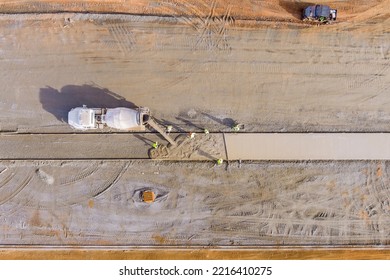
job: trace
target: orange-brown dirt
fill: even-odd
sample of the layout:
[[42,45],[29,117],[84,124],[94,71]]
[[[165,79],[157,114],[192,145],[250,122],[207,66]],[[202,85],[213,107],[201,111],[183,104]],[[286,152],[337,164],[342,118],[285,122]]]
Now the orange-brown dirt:
[[118,250],[106,249],[61,249],[57,250],[49,249],[34,249],[0,250],[0,260],[10,259],[17,260],[43,260],[47,259],[58,260],[160,260],[230,260],[234,259],[245,260],[254,260],[258,259],[271,260],[285,260],[292,259],[309,260],[313,259],[324,260],[390,260],[390,250],[356,248],[352,249],[274,249],[214,250],[216,249],[182,249],[178,250],[174,248],[166,249],[163,249]]
[[[302,8],[313,2],[308,1],[284,0],[244,0],[240,1],[230,0],[157,0],[153,1],[145,0],[108,0],[104,1],[88,0],[38,0],[34,1],[26,0],[18,0],[14,1],[0,1],[0,11],[4,13],[42,13],[65,12],[100,13],[118,13],[166,16],[181,16],[208,17],[212,18],[228,16],[232,17],[237,20],[283,20],[299,22]],[[343,21],[367,20],[368,18],[387,19],[390,5],[390,0],[359,0],[333,1],[319,0],[315,3],[329,5],[338,9],[339,19]]]

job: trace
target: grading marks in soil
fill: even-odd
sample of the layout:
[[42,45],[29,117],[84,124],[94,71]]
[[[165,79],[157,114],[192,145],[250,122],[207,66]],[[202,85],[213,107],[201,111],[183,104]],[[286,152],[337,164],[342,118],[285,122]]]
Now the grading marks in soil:
[[121,23],[115,23],[111,24],[105,24],[106,28],[108,28],[109,32],[112,36],[114,40],[114,41],[124,56],[132,53],[136,46],[136,42],[135,35],[133,31],[134,27],[133,28],[131,24]]
[[[58,14],[56,23],[43,19],[31,25],[25,24],[11,30],[5,21],[0,22],[5,27],[3,75],[0,79],[4,86],[0,124],[3,129],[11,118],[18,129],[41,131],[69,132],[68,126],[59,120],[58,115],[65,116],[69,108],[62,107],[59,101],[49,115],[41,110],[40,104],[44,105],[34,93],[50,93],[50,87],[60,89],[68,84],[79,85],[94,82],[119,94],[138,105],[148,106],[155,116],[181,127],[184,121],[175,118],[182,112],[191,109],[223,117],[233,117],[246,125],[245,129],[250,132],[301,131],[388,131],[389,112],[387,107],[388,97],[385,93],[389,83],[387,34],[351,34],[347,32],[336,32],[326,29],[320,34],[308,30],[263,28],[253,29],[228,28],[228,43],[231,49],[227,55],[224,51],[193,49],[200,33],[186,25],[151,21],[141,17],[123,16],[91,17],[93,21],[86,21],[86,14],[80,19],[75,18],[71,27],[64,30],[56,25],[64,18]],[[225,131],[226,127],[205,117],[192,120],[197,126],[206,126],[211,131]],[[132,34],[123,36],[131,38],[121,49],[110,32],[110,28],[124,29]],[[21,48],[17,51],[13,49],[14,41],[20,41]],[[62,54],[58,57],[52,53],[53,48]],[[9,62],[16,59],[24,63]],[[23,75],[25,84],[19,82]],[[328,40],[321,42],[324,35]],[[51,118],[54,113],[58,120]],[[77,88],[69,88],[69,92]]]
[[29,184],[33,177],[32,173],[33,172],[29,171],[26,176],[26,173],[22,173],[24,174],[16,176],[16,174],[9,172],[5,174],[5,178],[1,181],[1,188],[0,205],[6,204],[7,202],[11,200],[16,196]]
[[[322,246],[343,245],[388,245],[390,238],[390,212],[389,165],[385,162],[283,163],[243,163],[240,169],[233,161],[227,171],[223,168],[202,163],[116,162],[111,161],[95,162],[54,162],[31,163],[27,162],[2,163],[1,167],[8,169],[0,174],[1,190],[10,190],[12,186],[18,185],[18,189],[2,199],[0,218],[6,221],[7,226],[0,236],[1,244],[84,245],[127,245],[132,246],[151,245],[250,246],[273,245],[318,245]],[[143,190],[152,190],[156,195],[156,202],[149,204],[142,202],[140,195]],[[72,174],[81,181],[58,186],[56,182],[64,182],[63,174]],[[57,235],[40,234],[54,229],[60,231]],[[43,178],[53,178],[53,184],[42,183]],[[93,178],[88,175],[96,166],[100,166],[93,174]],[[37,222],[36,211],[39,211],[39,223]],[[59,233],[62,237],[57,239]]]
[[[69,132],[60,119],[67,111],[61,106],[54,110],[42,110],[39,94],[46,84],[59,89],[68,84],[82,85],[91,81],[97,82],[137,104],[147,106],[158,116],[177,126],[190,121],[200,128],[206,125],[211,130],[229,129],[220,120],[233,117],[245,123],[245,131],[388,131],[388,98],[383,94],[378,98],[366,99],[387,89],[389,80],[386,26],[367,26],[378,31],[365,34],[346,32],[350,24],[308,30],[271,28],[275,23],[254,29],[238,29],[234,6],[224,6],[216,1],[198,1],[199,5],[164,0],[167,12],[176,11],[174,19],[154,20],[130,16],[110,16],[110,21],[104,22],[109,16],[77,15],[64,26],[64,15],[31,15],[30,19],[16,15],[6,17],[0,22],[4,30],[3,47],[2,105],[1,127],[11,119],[20,127],[36,131]],[[279,245],[389,245],[389,167],[387,162],[241,163],[230,162],[228,169],[208,163],[181,162],[107,161],[64,161],[34,161],[44,153],[52,153],[55,145],[63,148],[70,136],[65,136],[45,147],[28,161],[0,162],[1,215],[0,244],[41,245],[108,245],[151,246],[155,245],[246,246]],[[117,142],[109,142],[103,133],[97,141],[82,134],[87,144],[85,150],[95,154],[96,149],[105,153],[104,159],[111,155],[111,149],[122,151],[143,150],[146,146],[135,139],[118,148]],[[153,190],[159,197],[155,203],[146,205],[139,201],[139,193],[147,188]],[[191,112],[183,122],[176,118],[181,112]],[[206,112],[216,116],[214,120],[192,112]],[[251,1],[266,6],[266,1]],[[205,149],[201,155],[214,154]]]
[[207,7],[209,12],[206,14],[202,11],[207,9],[200,9],[189,2],[174,3],[174,4],[168,1],[161,1],[159,5],[165,6],[170,10],[182,15],[176,19],[180,22],[182,22],[192,27],[196,32],[196,38],[192,47],[195,50],[204,50],[211,51],[215,50],[222,51],[229,51],[231,47],[228,41],[228,28],[234,25],[234,19],[231,15],[231,6],[222,7],[226,10],[225,11],[222,16],[215,13],[218,3],[218,2],[214,0],[211,4],[201,1],[197,4],[200,6]]
[[[67,173],[59,172],[59,169],[48,165],[44,165],[35,169],[29,168],[27,175],[20,173],[18,168],[10,168],[1,175],[1,195],[0,206],[10,201],[10,205],[25,207],[37,207],[40,209],[50,209],[53,207],[61,207],[84,203],[89,200],[97,197],[111,188],[119,179],[127,169],[128,165],[126,162],[119,162],[111,165],[110,168],[105,168],[101,162],[93,162],[83,168],[82,166],[66,167],[71,172]],[[96,182],[92,179],[90,184],[85,185],[86,181],[91,180],[91,176],[99,177],[100,172],[104,177]],[[28,191],[24,190],[28,185]],[[16,185],[18,187],[10,187]]]

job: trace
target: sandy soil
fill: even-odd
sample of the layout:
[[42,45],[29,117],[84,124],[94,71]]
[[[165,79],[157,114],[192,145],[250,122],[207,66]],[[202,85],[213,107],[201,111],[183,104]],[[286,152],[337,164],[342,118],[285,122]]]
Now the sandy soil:
[[[389,162],[295,162],[231,163],[226,166],[217,166],[213,163],[176,162],[110,161],[91,161],[19,161],[2,162],[0,166],[1,189],[0,206],[2,223],[0,241],[2,245],[17,244],[21,245],[124,246],[201,246],[212,247],[247,246],[338,246],[357,245],[386,246],[390,243]],[[142,203],[141,196],[142,190],[153,190],[157,200],[152,204]]]
[[[69,2],[59,1],[0,1],[0,10],[7,13],[24,12],[46,12],[50,14],[1,15],[0,83],[2,87],[0,102],[0,127],[2,134],[24,137],[32,132],[34,137],[43,133],[74,133],[65,122],[69,108],[85,104],[91,107],[148,106],[163,125],[172,124],[175,132],[201,132],[205,127],[214,132],[227,132],[235,120],[245,125],[243,132],[286,132],[329,131],[389,132],[390,113],[388,92],[390,88],[389,1],[335,1],[340,14],[339,23],[328,26],[305,26],[298,19],[297,1],[238,1],[113,1],[104,6],[98,1]],[[364,246],[388,248],[390,240],[390,208],[389,167],[387,161],[333,162],[247,162],[218,166],[213,163],[92,160],[88,161],[42,160],[0,161],[0,245],[117,246],[194,246],[235,248],[239,246],[253,247],[270,246]],[[140,191],[151,188],[159,195],[155,204],[145,205],[139,199]],[[134,13],[130,15],[51,13],[66,11]],[[117,145],[108,130],[101,138],[109,144],[106,158]],[[129,142],[128,149],[143,153],[150,147],[139,139],[140,145]],[[41,138],[42,153],[58,147],[47,138]],[[86,141],[85,150],[92,153],[95,143]],[[19,256],[24,252],[3,251],[6,256]],[[213,251],[207,251],[200,257],[215,256]],[[305,256],[292,253],[293,258]],[[15,141],[12,148],[21,146]],[[386,258],[378,252],[378,258]]]
[[388,34],[382,30],[390,26],[385,24],[375,32],[367,33],[329,30],[325,25],[316,30],[291,28],[277,29],[267,26],[257,29],[245,29],[226,25],[219,34],[209,27],[193,28],[184,23],[153,17],[75,15],[63,14],[40,16],[3,16],[0,22],[3,30],[2,41],[2,58],[0,82],[3,86],[0,125],[2,131],[34,132],[72,132],[66,123],[67,112],[73,107],[85,104],[91,107],[148,106],[157,118],[164,124],[172,124],[175,131],[201,131],[205,126],[211,131],[230,131],[231,124],[235,121],[245,124],[245,132],[364,131],[389,132],[390,111],[387,105],[390,76]]
[[26,249],[0,249],[0,259],[33,260],[100,260],[164,260],[228,260],[232,259],[247,260],[282,260],[291,259],[310,260],[314,259],[331,260],[389,260],[389,250],[383,249],[350,248],[346,249],[326,249],[322,248],[290,249],[285,248],[269,249],[240,249],[228,250],[206,249],[177,249],[171,247],[167,248],[158,248],[137,250],[119,249],[38,249],[34,248]]
[[[157,0],[153,1],[145,0],[105,0],[104,2],[95,0],[75,0],[71,1],[65,0],[38,0],[34,1],[28,0],[4,1],[0,1],[0,11],[7,13],[39,13],[62,12],[83,12],[116,13],[141,14],[175,17],[192,17],[216,19],[220,19],[224,17],[228,17],[234,20],[267,20],[299,22],[302,8],[312,3],[292,0],[243,0],[238,2],[233,0]],[[316,4],[326,4],[338,9],[340,21],[368,18],[372,17],[377,18],[382,15],[388,13],[389,0],[349,0],[335,1],[317,0]]]

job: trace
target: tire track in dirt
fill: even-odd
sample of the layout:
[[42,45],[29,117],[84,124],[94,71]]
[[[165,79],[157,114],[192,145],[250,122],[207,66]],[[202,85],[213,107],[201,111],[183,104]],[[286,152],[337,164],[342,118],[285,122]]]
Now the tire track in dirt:
[[[369,77],[366,77],[366,75],[356,78],[349,84],[349,88],[352,89],[366,88],[369,89],[373,88],[373,85],[376,84],[375,86],[377,87],[378,82],[384,78],[382,77],[386,77],[388,71],[389,71],[390,67],[390,63],[386,63],[385,65],[381,66],[378,70],[373,73],[369,74]],[[362,101],[363,102],[364,102],[375,97],[380,93],[384,92],[388,86],[384,83],[385,84],[381,85],[379,91],[376,91],[374,95],[369,97]],[[362,65],[363,68],[366,65]]]
[[108,24],[106,25],[110,34],[111,34],[114,39],[115,42],[122,53],[123,55],[127,55],[132,53],[136,47],[136,41],[134,31],[133,33],[131,24],[121,23],[115,23],[113,24]]
[[[287,189],[274,198],[275,203],[263,211],[266,207],[261,206],[265,201],[263,197],[255,197],[252,202],[237,192],[229,193],[228,197],[238,197],[237,202],[219,203],[217,207],[212,207],[212,200],[215,195],[218,202],[218,194],[211,194],[205,202],[210,202],[212,209],[218,213],[224,213],[229,222],[218,223],[217,219],[213,221],[211,230],[217,232],[229,231],[230,235],[243,233],[255,236],[262,235],[272,237],[282,237],[286,243],[295,242],[304,236],[308,238],[308,243],[316,243],[328,239],[329,244],[339,244],[343,242],[351,243],[374,239],[383,244],[387,243],[389,229],[384,228],[380,229],[377,222],[369,223],[359,214],[364,205],[360,201],[360,196],[352,188],[349,195],[353,200],[354,206],[347,209],[342,208],[343,197],[339,195],[337,200],[331,191],[321,192],[311,192],[308,187],[312,188],[314,183],[321,189],[321,184],[315,182],[322,182],[321,178],[315,178],[308,180],[299,179],[299,176],[295,175],[295,180],[286,177],[287,181],[294,181],[298,179],[302,182],[296,186],[302,189],[303,196],[299,196],[297,189],[291,190]],[[333,205],[339,205],[339,207],[329,208],[329,201],[333,201]],[[385,220],[390,218],[382,218],[381,225],[386,224]],[[381,237],[376,233],[379,229],[382,233]],[[269,189],[262,189],[262,193],[270,191]],[[367,209],[376,209],[369,204]],[[373,188],[369,183],[367,189]],[[315,202],[315,206],[307,207]],[[288,211],[284,209],[294,209],[294,211]],[[245,216],[245,224],[241,223]],[[349,221],[342,223],[339,221]]]
[[[92,185],[91,187],[81,186],[81,184],[92,175],[98,176],[98,169],[102,167],[100,163],[94,163],[75,175],[65,178],[59,180],[54,177],[53,182],[49,184],[38,174],[40,169],[36,169],[29,174],[16,189],[12,188],[12,193],[1,192],[0,201],[1,206],[14,198],[11,208],[16,209],[28,208],[39,209],[56,209],[81,204],[106,192],[118,182],[123,174],[127,169],[129,164],[126,162],[124,163],[116,163],[106,180],[97,186]],[[26,186],[35,178],[40,180],[26,190]],[[9,186],[14,185],[11,179],[15,176],[11,176],[9,180],[6,177]],[[53,184],[57,179],[59,184]],[[23,189],[25,190],[22,195],[20,194]],[[46,176],[53,176],[47,173],[46,173]]]
[[214,0],[210,5],[202,0],[198,3],[209,10],[207,15],[198,8],[190,3],[185,2],[175,5],[169,2],[163,1],[160,4],[169,8],[167,9],[184,14],[180,17],[176,17],[178,21],[190,26],[196,31],[197,37],[192,47],[195,50],[204,50],[208,51],[213,50],[226,50],[230,51],[230,45],[228,41],[228,36],[227,32],[229,27],[233,25],[235,20],[231,15],[232,6],[228,5],[224,7],[225,11],[222,16],[218,16],[215,11],[217,8],[218,2]]
[[390,189],[387,185],[387,184],[390,180],[389,172],[387,166],[383,164],[377,169],[377,176],[381,177],[380,183],[380,187],[378,191],[379,195],[379,202],[380,202],[382,206],[387,206],[387,209],[382,209],[384,210],[388,210],[385,212],[390,213]]
[[[8,172],[0,182],[0,189],[7,185],[8,182],[13,179],[13,178],[15,174],[11,172]],[[5,171],[3,170],[0,174],[1,174]]]
[[[30,228],[13,228],[7,243],[17,239],[19,230],[23,230],[25,245],[32,239],[42,243],[95,245],[105,241],[115,245],[208,245],[230,246],[239,245],[253,246],[282,244],[303,245],[321,244],[326,245],[387,244],[389,235],[389,214],[381,215],[379,197],[387,198],[387,166],[386,162],[358,163],[347,163],[348,168],[340,172],[337,164],[330,168],[325,164],[314,164],[314,169],[308,172],[304,168],[313,164],[303,164],[297,168],[296,164],[255,164],[251,169],[249,164],[244,164],[244,173],[235,165],[227,172],[205,166],[196,168],[190,163],[185,163],[189,170],[183,174],[172,174],[171,170],[180,165],[156,163],[146,166],[133,162],[129,171],[127,160],[117,164],[111,161],[109,166],[103,165],[101,170],[95,174],[94,182],[80,181],[72,186],[56,188],[54,184],[50,185],[39,183],[43,181],[36,172],[38,166],[34,164],[32,170],[35,180],[17,198],[0,208],[12,207],[18,214],[12,213],[11,219],[29,224],[29,220],[24,221],[27,213],[40,212],[39,233],[56,231],[58,235],[40,236]],[[146,189],[153,189],[161,197],[152,205],[141,202],[140,193]],[[64,170],[49,169],[49,162],[44,162],[45,166],[38,165],[39,170],[59,181],[55,175],[61,174]],[[73,162],[58,164],[58,168],[68,167],[77,174],[81,173]],[[33,195],[37,196],[26,205],[22,203]],[[63,206],[66,201],[75,203],[75,207]],[[90,164],[86,162],[82,170],[89,168]],[[72,215],[73,222],[65,219]],[[345,199],[351,206],[342,204]],[[194,174],[194,167],[200,174]],[[87,200],[95,202],[90,206]],[[385,190],[382,192],[381,180]],[[98,223],[89,221],[97,219]],[[367,217],[362,216],[365,210]],[[100,219],[102,212],[105,218]]]
[[232,7],[228,6],[224,15],[220,17],[215,16],[216,1],[214,1],[209,13],[206,18],[201,20],[201,26],[196,30],[200,33],[198,39],[195,44],[194,49],[198,49],[200,46],[204,47],[205,45],[206,50],[217,50],[230,51],[231,47],[227,39],[227,27],[234,23],[234,18],[230,15]]
[[[349,227],[354,228],[361,235],[368,235],[365,237],[358,237],[359,240],[372,236],[373,232],[365,227],[365,221],[360,221],[349,223],[346,230],[338,221],[346,219],[347,220],[355,219],[359,218],[357,214],[353,214],[345,217],[341,216],[344,212],[341,208],[340,210],[329,208],[329,201],[334,201],[336,206],[342,203],[334,200],[334,195],[330,193],[321,198],[321,194],[318,195],[314,192],[310,193],[305,193],[306,196],[304,201],[300,200],[294,199],[293,195],[293,191],[288,192],[284,191],[285,203],[279,206],[277,204],[271,207],[271,211],[268,210],[258,218],[254,218],[253,222],[265,223],[261,226],[268,232],[279,236],[285,236],[288,238],[298,238],[302,235],[313,235],[319,238],[327,238],[331,236],[330,232],[339,232],[340,237],[336,240],[345,240],[344,235],[350,235],[351,231],[346,231]],[[316,207],[304,217],[299,218],[294,216],[293,212],[290,214],[281,212],[276,215],[263,217],[268,213],[277,211],[278,208],[283,209],[295,209],[296,213],[303,211],[310,205],[310,201],[316,201],[316,205],[324,204],[324,206]],[[296,179],[292,181],[300,180],[303,189],[305,183],[310,185],[310,182],[318,180],[321,182],[321,178],[315,178],[308,180],[304,180],[295,175]],[[245,199],[245,203],[242,202],[232,203],[232,205],[249,205]],[[228,216],[233,207],[220,210],[226,212]],[[228,197],[234,197],[238,194],[231,193]],[[228,217],[234,223],[236,218]],[[251,205],[254,209],[256,205]],[[270,191],[265,189],[263,192]],[[276,196],[275,201],[279,200]],[[341,214],[336,215],[337,211]],[[323,203],[317,203],[321,200]],[[287,200],[288,196],[291,200]],[[325,207],[328,200],[328,205]]]
[[[8,202],[15,197],[29,184],[33,177],[33,173],[30,171],[27,175],[20,183],[16,183],[16,189],[14,186],[8,193],[4,191],[4,188],[1,192],[2,197],[0,197],[0,205],[2,205]],[[16,177],[15,176],[11,176],[13,177],[7,182],[10,187],[12,185],[8,182],[12,179]]]
[[[231,7],[227,6],[224,15],[220,16],[216,16],[215,11],[219,2],[215,0],[210,4],[203,1],[198,2],[199,7],[195,6],[191,3],[183,2],[178,3],[170,1],[163,1],[159,2],[159,7],[164,9],[171,14],[178,14],[181,16],[174,16],[178,22],[182,22],[186,26],[191,27],[195,33],[191,35],[185,35],[184,42],[181,42],[182,49],[186,49],[190,48],[191,50],[205,52],[205,55],[212,53],[216,53],[225,54],[231,52],[231,47],[228,38],[228,28],[234,24],[234,19],[231,15]],[[162,88],[166,90],[177,85],[181,84],[192,76],[203,65],[200,61],[192,62],[187,62],[191,59],[187,57],[177,58],[180,63],[177,68],[183,69],[179,71],[182,75],[172,81],[162,84]],[[210,11],[207,13],[203,12],[203,10]]]
[[[342,209],[331,209],[327,211],[322,211],[317,207],[315,207],[307,213],[307,217],[302,217],[299,219],[290,219],[289,222],[293,224],[294,231],[289,231],[290,235],[302,235],[300,234],[310,235],[318,232],[318,228],[321,228],[321,232],[339,232],[336,235],[342,236],[347,235],[349,236],[354,235],[362,236],[367,235],[366,237],[358,237],[361,238],[367,238],[374,233],[366,228],[366,222],[360,219],[357,213],[355,214],[350,214]],[[282,213],[278,221],[282,223],[275,225],[283,228],[285,221]],[[341,220],[347,220],[350,222],[341,224]],[[300,208],[295,208],[297,212],[298,213]],[[359,219],[359,221],[350,221],[350,220]],[[330,194],[328,200],[332,199]],[[332,234],[325,234],[325,238],[328,235]],[[338,204],[336,200],[334,204]],[[355,234],[351,233],[355,230]],[[292,207],[296,205],[295,204],[290,206]],[[341,239],[337,237],[336,240]],[[284,206],[288,208],[288,205]]]
[[[381,40],[378,39],[380,44],[377,48],[369,49],[366,45],[356,46],[350,46],[347,50],[343,52],[344,56],[351,57],[349,62],[353,63],[353,59],[354,55],[359,55],[363,53],[366,57],[365,60],[356,65],[354,62],[354,68],[364,75],[360,75],[347,80],[347,86],[348,90],[354,90],[362,88],[365,88],[371,91],[374,91],[372,95],[368,97],[361,101],[362,103],[374,98],[378,96],[385,91],[388,86],[387,84],[388,80],[384,80],[388,77],[390,67],[390,63],[388,60],[388,51],[384,49],[384,44],[386,47],[385,39]],[[375,67],[370,71],[366,70],[368,66]]]
[[386,165],[383,163],[372,167],[369,175],[371,179],[367,186],[366,196],[362,197],[362,201],[361,205],[360,213],[363,218],[367,224],[372,230],[376,231],[382,235],[382,239],[386,240],[390,234],[390,226],[388,226],[389,223],[385,221],[390,219],[390,190],[385,182],[388,182],[387,170]]
[[101,163],[97,162],[96,163],[92,163],[91,165],[87,167],[79,173],[74,175],[69,176],[65,178],[61,178],[59,184],[59,186],[64,186],[69,184],[73,184],[77,183],[77,182],[85,179],[90,176],[91,176],[98,170],[101,165]]
[[[64,207],[73,206],[84,202],[97,197],[112,187],[120,178],[127,169],[128,167],[128,163],[116,163],[113,171],[111,171],[106,180],[102,183],[97,186],[93,186],[85,189],[76,184],[72,186],[72,190],[68,189],[57,195],[58,196],[57,203],[60,206]],[[96,171],[92,173],[98,176]]]
[[119,168],[118,169],[111,177],[107,179],[103,185],[98,189],[94,191],[94,193],[91,198],[96,198],[98,197],[109,190],[121,177],[126,171],[128,168],[130,163],[126,162]]

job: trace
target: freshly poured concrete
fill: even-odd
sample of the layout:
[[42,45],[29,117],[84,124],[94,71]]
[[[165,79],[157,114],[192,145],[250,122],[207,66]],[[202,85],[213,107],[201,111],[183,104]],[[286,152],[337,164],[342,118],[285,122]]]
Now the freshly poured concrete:
[[[188,139],[176,148],[171,148],[163,155],[152,157],[153,159],[172,160],[214,161],[220,158],[227,160],[290,160],[294,161],[307,160],[390,160],[390,133],[230,133],[224,135],[225,142],[221,133],[213,133],[208,135],[197,134],[194,139]],[[0,135],[0,159],[100,159],[104,158],[111,159],[146,159],[152,143],[156,141],[163,145],[168,144],[157,134],[144,134],[134,133],[114,134],[81,134],[6,134]],[[174,133],[170,135],[175,139],[180,135],[185,139],[186,135]]]
[[225,134],[226,147],[229,160],[328,160],[390,160],[390,133],[278,133],[240,134]]

